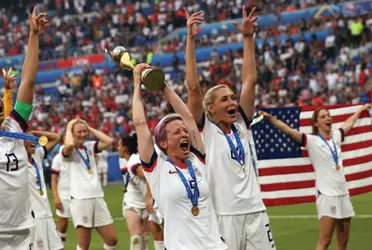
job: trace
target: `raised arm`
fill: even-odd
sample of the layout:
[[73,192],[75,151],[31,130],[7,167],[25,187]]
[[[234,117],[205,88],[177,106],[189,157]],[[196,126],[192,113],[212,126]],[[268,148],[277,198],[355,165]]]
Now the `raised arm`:
[[341,127],[343,130],[345,135],[347,134],[354,125],[355,123],[359,118],[362,112],[367,111],[370,109],[371,105],[370,104],[366,104],[362,106],[359,111],[355,112],[351,117],[349,117]]
[[69,156],[73,150],[75,146],[75,145],[72,133],[72,128],[75,123],[76,123],[77,119],[74,119],[70,121],[67,126],[66,131],[65,139],[63,148],[62,153],[63,156]]
[[58,143],[60,139],[60,135],[56,133],[49,132],[43,131],[32,131],[33,134],[38,137],[45,136],[48,138],[48,142],[46,146],[45,146],[48,153],[52,151],[53,149]]
[[[22,104],[31,105],[33,101],[34,84],[38,68],[39,60],[39,35],[44,25],[49,22],[46,18],[47,14],[44,13],[36,14],[36,6],[33,10],[32,14],[28,14],[28,18],[29,22],[30,30],[28,45],[24,63],[22,68],[21,83],[18,91],[16,108],[17,108],[17,104],[22,106]],[[29,117],[22,117],[27,121]],[[23,115],[21,110],[20,115]],[[22,107],[19,108],[22,110]],[[31,111],[28,112],[31,113]]]
[[259,111],[259,115],[263,115],[263,117],[269,121],[276,127],[286,134],[290,136],[294,141],[300,144],[302,144],[302,134],[301,132],[297,130],[292,128],[285,123],[279,120],[275,117],[270,114],[263,111]]
[[144,108],[141,98],[141,71],[147,68],[150,68],[150,66],[145,64],[137,64],[133,72],[134,80],[134,90],[132,104],[132,109],[133,121],[137,135],[138,141],[138,149],[141,160],[146,163],[150,163],[152,156],[154,152],[154,144],[152,138],[152,136],[147,124]]
[[7,73],[5,69],[3,69],[4,85],[5,90],[4,93],[4,100],[3,98],[4,106],[4,120],[8,117],[10,113],[13,108],[13,90],[15,85],[16,79],[16,77],[15,76],[11,74],[12,70],[12,68],[10,68]]
[[204,154],[204,148],[201,136],[196,123],[194,119],[194,117],[180,97],[172,90],[167,86],[164,89],[164,94],[167,100],[168,100],[175,111],[177,113],[182,116],[183,120],[189,131],[191,140],[191,145],[195,148],[201,153]]
[[243,36],[243,41],[244,53],[243,58],[242,81],[242,85],[243,83],[240,99],[240,105],[248,118],[248,120],[252,118],[254,112],[255,90],[255,86],[257,81],[257,77],[255,55],[255,47],[254,40],[253,36],[255,28],[258,24],[254,22],[259,18],[257,17],[252,17],[254,13],[256,8],[253,8],[247,18],[246,8],[244,5],[242,11],[243,17],[242,22],[239,26],[236,22],[232,22],[241,33]]
[[106,149],[112,145],[113,143],[113,139],[107,135],[102,132],[97,130],[93,128],[88,125],[87,124],[89,132],[93,134],[95,137],[99,139],[97,148],[100,153],[102,150]]
[[184,9],[187,20],[187,30],[188,30],[186,46],[186,80],[188,88],[188,107],[193,115],[195,120],[198,125],[202,125],[203,108],[203,97],[199,82],[198,76],[196,59],[195,50],[195,39],[198,32],[196,26],[204,21],[203,14],[205,13],[201,11],[196,13],[194,13],[191,18],[185,7]]

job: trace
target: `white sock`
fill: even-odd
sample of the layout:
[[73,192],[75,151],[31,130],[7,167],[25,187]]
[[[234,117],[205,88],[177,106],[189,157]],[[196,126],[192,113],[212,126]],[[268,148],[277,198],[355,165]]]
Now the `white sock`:
[[137,235],[133,235],[135,236],[131,236],[130,241],[130,250],[141,250],[141,237]]
[[108,179],[107,174],[104,174],[103,177],[103,186],[106,187],[107,185],[107,181]]
[[109,246],[106,244],[104,244],[103,249],[106,250],[115,250],[117,246]]
[[154,241],[155,250],[164,250],[164,241]]
[[142,236],[141,239],[141,250],[148,250],[148,238],[150,238],[146,235],[147,236]]
[[77,245],[77,250],[83,250],[82,247],[81,249],[79,245]]
[[66,242],[66,238],[67,234],[66,233],[62,233],[58,231],[58,234],[62,241],[62,242],[64,246]]

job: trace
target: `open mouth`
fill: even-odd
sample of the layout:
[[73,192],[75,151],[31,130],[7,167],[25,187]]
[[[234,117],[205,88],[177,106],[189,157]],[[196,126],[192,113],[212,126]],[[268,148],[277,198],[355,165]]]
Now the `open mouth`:
[[227,112],[229,115],[236,115],[237,110],[234,108],[230,108],[232,109],[228,109]]
[[183,139],[180,145],[180,147],[183,152],[187,152],[189,149],[189,144],[188,140],[185,139],[184,141]]
[[332,124],[331,120],[330,122],[329,120],[327,123],[326,121],[326,126],[330,128],[331,128]]

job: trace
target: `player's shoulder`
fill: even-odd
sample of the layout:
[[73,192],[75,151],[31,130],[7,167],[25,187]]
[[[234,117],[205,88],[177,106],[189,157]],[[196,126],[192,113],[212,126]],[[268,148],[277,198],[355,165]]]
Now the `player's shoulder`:
[[132,154],[129,159],[128,161],[128,165],[130,166],[136,164],[141,163],[140,157],[138,153],[134,154]]

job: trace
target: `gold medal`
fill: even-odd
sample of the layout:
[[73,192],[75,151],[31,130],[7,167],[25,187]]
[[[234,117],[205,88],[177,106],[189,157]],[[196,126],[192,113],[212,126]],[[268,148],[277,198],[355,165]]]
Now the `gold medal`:
[[45,195],[44,194],[43,190],[39,190],[41,196]]
[[40,146],[46,146],[48,142],[48,138],[45,136],[41,136],[40,138],[39,136],[38,143]]
[[336,171],[339,171],[341,169],[339,165],[336,165],[335,169],[336,167]]
[[192,215],[194,216],[198,216],[199,214],[199,208],[197,206],[193,206],[191,210]]
[[92,169],[88,169],[88,172],[91,176],[93,174],[93,170]]

